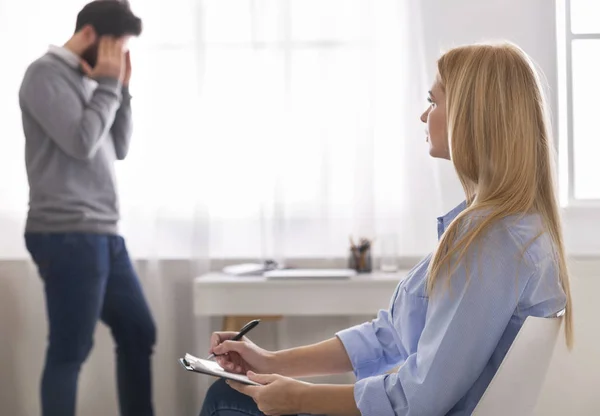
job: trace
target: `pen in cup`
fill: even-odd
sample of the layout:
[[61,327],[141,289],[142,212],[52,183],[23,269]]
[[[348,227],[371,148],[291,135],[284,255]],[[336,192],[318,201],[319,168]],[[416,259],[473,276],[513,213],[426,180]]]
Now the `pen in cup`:
[[[259,324],[260,320],[261,319],[257,319],[249,322],[244,326],[236,336],[231,339],[233,341],[239,341],[251,330]],[[207,360],[210,360],[214,358],[216,354],[210,354],[207,358]]]

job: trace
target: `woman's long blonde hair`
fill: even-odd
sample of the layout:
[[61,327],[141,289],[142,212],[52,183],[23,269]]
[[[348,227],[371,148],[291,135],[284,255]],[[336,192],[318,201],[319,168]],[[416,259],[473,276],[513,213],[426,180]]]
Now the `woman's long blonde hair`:
[[[541,84],[533,64],[527,55],[515,45],[505,43],[497,45],[473,45],[452,49],[438,60],[438,80],[446,96],[446,109],[450,155],[466,195],[467,207],[446,230],[430,263],[428,286],[430,292],[444,271],[453,270],[463,258],[474,242],[492,225],[507,216],[534,213],[540,214],[545,230],[553,240],[560,281],[567,298],[564,320],[567,345],[571,348],[573,341],[572,306],[568,273],[554,179],[554,150]],[[486,210],[483,220],[465,230],[460,227],[462,219],[475,210]]]

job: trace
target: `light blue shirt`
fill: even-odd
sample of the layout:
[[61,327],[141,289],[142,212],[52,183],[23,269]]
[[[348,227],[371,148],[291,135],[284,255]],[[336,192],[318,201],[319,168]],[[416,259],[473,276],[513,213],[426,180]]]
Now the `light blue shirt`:
[[[380,311],[375,320],[337,333],[344,345],[352,363],[357,380],[354,389],[356,403],[363,416],[411,416],[470,415],[490,382],[527,316],[547,317],[565,308],[566,298],[559,281],[553,245],[548,233],[541,233],[544,227],[538,214],[506,218],[490,228],[482,239],[471,249],[449,280],[439,280],[430,299],[426,291],[427,273],[431,255],[420,262],[397,287],[389,309]],[[449,224],[465,207],[464,203],[438,219],[438,236],[442,235]],[[474,215],[469,221],[476,221],[483,216]],[[384,374],[399,365],[397,372]]]

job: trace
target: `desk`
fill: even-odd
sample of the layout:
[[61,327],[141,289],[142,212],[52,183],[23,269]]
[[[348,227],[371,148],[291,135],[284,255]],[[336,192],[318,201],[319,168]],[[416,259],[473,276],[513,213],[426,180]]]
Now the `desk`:
[[330,279],[269,280],[263,277],[231,276],[220,273],[210,273],[194,279],[194,312],[198,316],[329,316],[373,315],[380,309],[387,308],[397,285],[407,274],[409,270],[401,270],[396,273],[388,273],[374,272],[370,274],[360,274],[349,279]]

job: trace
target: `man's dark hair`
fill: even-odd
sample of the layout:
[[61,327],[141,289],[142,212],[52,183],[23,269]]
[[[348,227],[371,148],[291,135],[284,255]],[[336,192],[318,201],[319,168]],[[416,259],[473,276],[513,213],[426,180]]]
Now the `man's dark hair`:
[[107,35],[117,37],[128,35],[139,36],[142,31],[142,23],[141,19],[134,15],[131,10],[128,1],[114,0],[96,0],[87,4],[79,13],[77,17],[75,33],[79,31],[86,25],[91,25],[95,30],[98,36],[102,36]]

